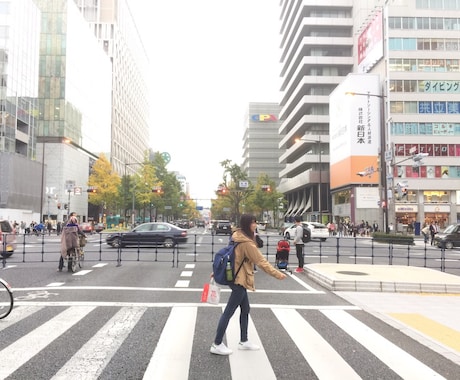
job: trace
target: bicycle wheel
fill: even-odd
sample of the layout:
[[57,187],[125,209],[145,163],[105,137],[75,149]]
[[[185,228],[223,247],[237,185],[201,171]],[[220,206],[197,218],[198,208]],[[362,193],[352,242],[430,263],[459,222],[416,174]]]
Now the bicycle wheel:
[[79,268],[83,268],[84,260],[84,253],[83,249],[80,249],[79,251],[78,260],[78,264]]
[[68,272],[76,272],[77,262],[75,249],[72,249],[68,256]]
[[9,315],[13,308],[13,293],[12,293],[10,285],[5,281],[1,279],[0,280],[0,319],[2,319]]

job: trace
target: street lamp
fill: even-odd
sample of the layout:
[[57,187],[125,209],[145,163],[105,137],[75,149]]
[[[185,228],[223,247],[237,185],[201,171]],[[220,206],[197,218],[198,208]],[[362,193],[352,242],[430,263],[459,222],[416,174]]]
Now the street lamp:
[[308,142],[312,142],[316,143],[319,157],[319,172],[318,191],[318,204],[319,218],[319,222],[322,223],[322,204],[321,200],[322,180],[322,159],[321,140],[321,136],[318,136],[318,140],[314,139],[298,138],[294,140],[297,142],[301,141]]
[[385,110],[385,95],[372,94],[368,92],[366,93],[347,92],[344,94],[353,96],[357,95],[358,96],[374,97],[380,99],[380,150],[379,154],[380,170],[380,186],[383,191],[383,197],[380,193],[380,201],[381,199],[380,207],[382,208],[383,216],[383,220],[384,232],[388,234],[388,192],[386,154],[386,139],[387,133],[386,133]]

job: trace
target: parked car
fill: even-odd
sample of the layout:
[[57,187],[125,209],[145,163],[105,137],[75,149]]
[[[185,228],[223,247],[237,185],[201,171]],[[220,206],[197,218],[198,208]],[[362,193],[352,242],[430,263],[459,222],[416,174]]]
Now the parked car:
[[441,248],[443,245],[447,249],[451,249],[455,247],[460,247],[460,224],[452,224],[447,227],[441,232],[437,233],[434,238],[434,243],[437,247]]
[[[311,234],[311,239],[315,239],[319,240],[324,241],[329,237],[329,232],[327,226],[323,224],[316,222],[302,222],[302,224],[310,230]],[[284,238],[289,240],[294,238],[295,232],[296,224],[294,224],[288,228],[284,232]]]
[[167,248],[173,247],[179,243],[186,243],[188,239],[187,230],[165,222],[151,222],[141,224],[128,232],[111,233],[107,235],[106,240],[107,244],[113,247],[136,246],[140,245],[147,246],[163,246]]
[[94,230],[93,224],[89,222],[84,222],[80,224],[80,230],[84,233],[86,233],[93,234]]
[[105,228],[104,224],[102,223],[98,223],[94,226],[94,230],[97,234],[98,233],[102,232]]
[[11,256],[16,248],[17,241],[16,240],[16,232],[12,224],[7,220],[0,220],[0,254],[6,257]]
[[212,229],[212,234],[218,235],[219,234],[226,234],[231,235],[232,233],[232,226],[230,221],[226,220],[218,220],[214,222]]

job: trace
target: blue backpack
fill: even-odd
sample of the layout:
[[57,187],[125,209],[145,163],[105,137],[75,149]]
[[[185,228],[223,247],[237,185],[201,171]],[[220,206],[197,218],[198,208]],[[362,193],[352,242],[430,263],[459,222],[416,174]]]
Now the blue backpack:
[[244,260],[243,261],[235,273],[235,249],[238,244],[232,241],[230,241],[228,245],[218,251],[215,255],[213,263],[213,275],[216,282],[221,285],[228,285],[233,283],[243,264]]

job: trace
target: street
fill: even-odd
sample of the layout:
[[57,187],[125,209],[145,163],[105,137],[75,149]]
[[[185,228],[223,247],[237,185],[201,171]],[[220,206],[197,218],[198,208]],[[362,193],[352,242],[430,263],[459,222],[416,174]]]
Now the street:
[[[219,357],[209,353],[218,320],[229,293],[227,289],[222,289],[221,304],[217,306],[200,303],[202,287],[209,279],[212,263],[208,260],[194,260],[193,248],[187,247],[183,259],[172,261],[170,251],[150,249],[150,259],[144,258],[147,252],[141,251],[142,260],[137,261],[138,249],[130,249],[127,258],[117,262],[117,250],[102,247],[102,260],[98,260],[98,234],[88,238],[86,266],[75,273],[56,271],[58,255],[54,252],[54,260],[20,262],[20,254],[0,272],[0,276],[12,284],[15,297],[15,307],[10,315],[0,322],[0,378],[19,379],[48,379],[52,378],[121,379],[271,379],[391,379],[458,378],[459,366],[408,336],[313,282],[304,274],[293,274],[283,281],[278,281],[259,270],[256,274],[256,291],[249,294],[251,305],[249,339],[263,348],[259,351],[238,351],[239,331],[237,314],[232,318],[225,340],[234,353],[229,357]],[[57,245],[58,237],[47,237],[47,246]],[[222,245],[227,237],[222,236]]]

